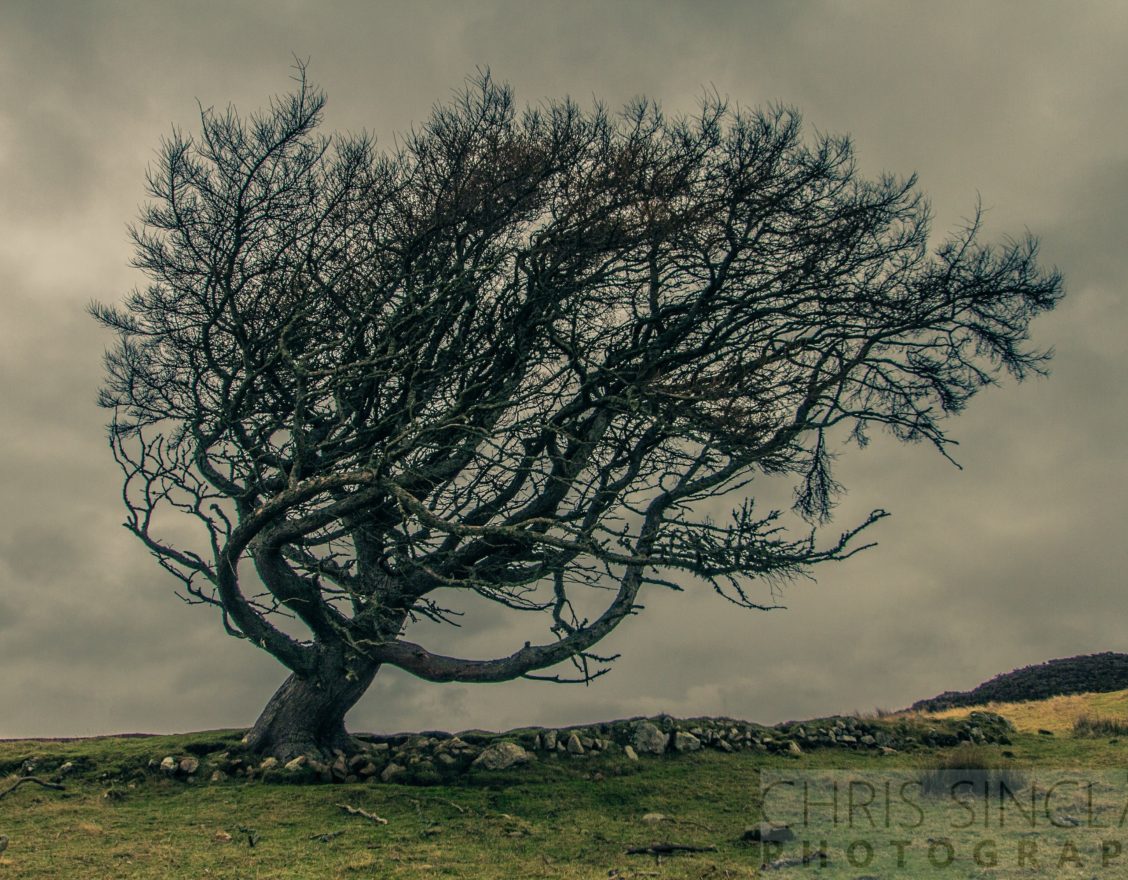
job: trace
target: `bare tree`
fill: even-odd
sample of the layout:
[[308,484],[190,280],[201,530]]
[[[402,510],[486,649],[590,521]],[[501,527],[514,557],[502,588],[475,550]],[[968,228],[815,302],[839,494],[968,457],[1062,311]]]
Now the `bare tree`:
[[[117,332],[100,403],[114,411],[109,440],[123,472],[128,527],[181,583],[184,598],[218,607],[228,632],[268,651],[291,671],[247,737],[248,746],[283,758],[348,745],[343,718],[385,663],[430,681],[485,682],[527,677],[590,680],[606,667],[595,645],[637,609],[643,591],[702,579],[737,606],[760,608],[752,582],[789,577],[860,550],[853,538],[883,511],[828,542],[815,539],[836,495],[828,445],[881,426],[903,440],[948,447],[941,421],[1001,375],[1042,371],[1047,354],[1030,348],[1027,325],[1061,295],[1060,277],[1038,269],[1034,240],[982,246],[975,221],[930,252],[927,208],[912,179],[862,179],[846,138],[801,136],[799,116],[788,108],[743,113],[709,97],[691,118],[670,118],[644,99],[615,114],[561,100],[518,112],[508,89],[484,75],[385,153],[367,136],[316,134],[324,100],[300,68],[295,91],[251,118],[206,110],[196,138],[173,133],[148,176],[151,199],[133,233],[136,265],[150,280],[120,307],[92,306],[96,319]],[[543,616],[543,635],[494,660],[458,659],[407,641],[405,631],[416,620],[451,621],[450,597],[462,593]],[[808,530],[785,532],[778,513],[754,510],[748,486],[762,475],[788,475]],[[705,517],[701,502],[733,491],[740,500],[728,522]],[[609,598],[600,614],[581,613],[600,594]]]

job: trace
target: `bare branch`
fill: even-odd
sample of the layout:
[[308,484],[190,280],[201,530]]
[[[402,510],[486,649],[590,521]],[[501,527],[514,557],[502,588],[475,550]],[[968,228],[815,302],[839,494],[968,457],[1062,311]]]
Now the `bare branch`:
[[[616,116],[564,100],[520,113],[509,89],[484,74],[384,154],[365,136],[318,134],[325,99],[298,62],[295,89],[255,116],[202,109],[198,136],[172,132],[148,178],[151,200],[131,234],[146,283],[117,307],[94,304],[91,314],[116,334],[99,400],[114,411],[110,445],[124,476],[126,526],[180,582],[184,599],[220,608],[227,630],[268,650],[298,675],[350,696],[386,662],[435,681],[494,681],[521,676],[589,682],[608,668],[590,649],[640,607],[645,589],[704,585],[744,609],[777,609],[780,585],[864,549],[857,536],[885,515],[881,510],[829,542],[821,536],[843,487],[833,477],[839,438],[863,444],[873,428],[952,454],[946,421],[989,384],[1044,372],[1049,353],[1030,345],[1029,325],[1062,296],[1061,278],[1040,268],[1034,239],[982,245],[979,215],[930,251],[928,209],[914,178],[861,177],[848,138],[803,134],[798,112],[782,107],[745,113],[708,97],[692,117],[673,117],[640,100]],[[403,638],[416,619],[457,624],[457,593],[471,594],[540,620],[551,636],[495,660],[464,660],[432,652]],[[795,515],[753,508],[759,478],[792,479]],[[705,515],[721,495],[737,499],[724,522]],[[605,591],[604,611],[586,621],[575,610]],[[538,672],[568,661],[574,673]]]

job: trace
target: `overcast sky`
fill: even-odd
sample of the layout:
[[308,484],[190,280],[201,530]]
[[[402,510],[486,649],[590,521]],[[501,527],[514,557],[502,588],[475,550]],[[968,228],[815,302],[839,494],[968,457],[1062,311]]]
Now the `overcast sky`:
[[[916,172],[935,209],[937,232],[956,227],[982,197],[989,237],[1033,231],[1066,278],[1067,298],[1036,326],[1036,339],[1057,349],[1052,378],[984,392],[951,427],[962,472],[928,449],[883,442],[843,452],[838,477],[849,488],[834,525],[843,529],[877,506],[894,513],[872,531],[880,546],[786,590],[784,612],[741,612],[704,590],[658,594],[603,647],[623,654],[612,673],[586,688],[537,684],[433,685],[387,670],[349,717],[356,731],[591,722],[639,714],[724,714],[766,722],[906,704],[943,690],[968,688],[1001,671],[1055,657],[1128,648],[1125,519],[1128,435],[1128,234],[1128,4],[1103,2],[591,2],[99,2],[95,0],[3,0],[0,17],[0,493],[0,738],[249,726],[285,672],[271,657],[225,635],[213,611],[178,602],[173,581],[121,527],[120,483],[94,399],[109,339],[83,312],[92,298],[113,303],[138,283],[125,230],[143,200],[144,169],[173,123],[192,131],[199,103],[251,110],[289,88],[293,54],[310,59],[310,76],[329,93],[326,129],[369,129],[387,144],[483,65],[513,85],[520,102],[565,95],[617,105],[645,93],[671,111],[691,111],[705,87],[747,106],[779,101],[797,106],[813,129],[853,135],[863,171]],[[528,637],[508,620],[486,622],[435,648],[507,655]]]

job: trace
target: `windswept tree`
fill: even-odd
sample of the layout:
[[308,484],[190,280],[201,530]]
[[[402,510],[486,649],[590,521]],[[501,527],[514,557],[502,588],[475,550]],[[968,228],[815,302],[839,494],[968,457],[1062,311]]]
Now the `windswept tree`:
[[[913,179],[860,177],[848,139],[803,135],[794,110],[738,111],[711,97],[689,118],[670,118],[645,99],[614,113],[561,100],[518,111],[508,89],[483,75],[384,153],[366,135],[319,136],[324,100],[300,72],[295,90],[256,116],[205,110],[198,136],[171,135],[148,176],[151,200],[133,231],[136,265],[149,280],[119,307],[94,305],[96,319],[116,332],[100,403],[114,412],[108,435],[123,476],[128,528],[182,584],[183,597],[218,608],[227,631],[267,651],[291,671],[247,737],[249,747],[284,758],[349,746],[343,718],[386,664],[434,682],[491,682],[526,677],[589,680],[605,668],[596,644],[638,610],[647,591],[699,582],[747,609],[771,603],[755,582],[791,577],[859,550],[855,536],[883,512],[826,541],[821,535],[836,493],[830,446],[879,428],[947,450],[944,419],[1001,376],[1041,372],[1047,354],[1031,348],[1027,326],[1061,296],[1060,278],[1038,268],[1034,240],[980,245],[974,222],[931,250],[928,211]],[[524,645],[502,646],[495,660],[450,657],[405,638],[413,622],[448,621],[461,593],[530,614],[539,624]],[[777,513],[753,508],[750,489],[764,475],[793,480],[796,509],[810,525],[789,533]],[[731,493],[735,509],[725,522],[706,516],[703,502]]]

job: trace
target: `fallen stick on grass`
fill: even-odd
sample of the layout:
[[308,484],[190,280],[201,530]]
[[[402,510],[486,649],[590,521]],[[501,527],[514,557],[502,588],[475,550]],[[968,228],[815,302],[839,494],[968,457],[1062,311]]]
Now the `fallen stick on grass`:
[[388,824],[388,820],[377,815],[356,807],[342,803],[336,805],[345,812],[351,815],[357,815],[370,820],[377,824],[384,825]]
[[28,776],[19,779],[10,787],[0,793],[0,799],[13,792],[25,783],[34,783],[45,788],[53,790],[66,790],[62,784],[46,782],[36,777]]
[[643,854],[659,856],[680,853],[713,852],[717,851],[717,846],[701,846],[667,843],[657,843],[646,846],[630,848],[626,850],[626,854],[631,855]]

